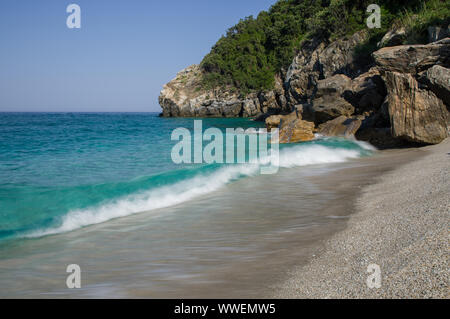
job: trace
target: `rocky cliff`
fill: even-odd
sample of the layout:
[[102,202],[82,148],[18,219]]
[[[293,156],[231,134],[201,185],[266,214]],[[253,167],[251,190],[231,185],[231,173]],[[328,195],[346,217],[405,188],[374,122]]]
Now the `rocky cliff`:
[[198,65],[192,65],[178,73],[175,79],[165,85],[159,96],[159,102],[163,110],[162,115],[166,117],[253,117],[267,113],[277,113],[290,110],[285,100],[282,80],[277,76],[275,79],[275,86],[274,90],[265,92],[253,93],[243,96],[233,87],[220,87],[212,89],[205,88],[202,82],[201,73],[202,71]]
[[356,48],[365,43],[369,35],[363,30],[350,37],[331,42],[320,38],[315,38],[303,44],[287,71],[275,78],[274,90],[243,95],[231,87],[204,89],[201,79],[201,68],[196,65],[187,68],[177,74],[176,78],[164,86],[159,99],[165,117],[254,117],[265,120],[268,128],[280,127],[281,142],[298,142],[314,138],[314,134],[352,136],[368,141],[380,147],[398,146],[407,143],[430,144],[439,143],[448,136],[450,116],[450,38],[440,39],[449,34],[430,28],[430,43],[418,45],[396,45],[402,37],[402,30],[390,30],[379,44],[380,48],[369,57],[357,53]]
[[197,65],[193,65],[179,72],[174,79],[165,85],[159,96],[159,102],[163,110],[162,115],[166,117],[255,117],[265,114],[271,114],[286,113],[292,111],[294,105],[308,100],[314,92],[318,80],[339,73],[344,73],[354,75],[360,74],[365,67],[363,63],[357,64],[353,51],[355,46],[363,42],[367,37],[366,32],[358,32],[349,39],[341,40],[330,43],[322,39],[317,38],[304,44],[284,76],[276,75],[274,80],[275,86],[273,90],[248,94],[243,96],[234,87],[218,87],[214,89],[206,89],[202,83],[201,68]]

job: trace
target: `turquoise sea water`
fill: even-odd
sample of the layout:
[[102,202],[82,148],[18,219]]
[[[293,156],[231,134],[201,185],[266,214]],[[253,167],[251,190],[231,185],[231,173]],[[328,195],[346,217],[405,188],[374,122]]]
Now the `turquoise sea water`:
[[[173,129],[184,127],[192,131],[194,126],[194,119],[166,119],[152,113],[0,113],[0,242],[23,237],[37,237],[70,231],[116,218],[182,203],[214,191],[233,181],[258,175],[259,171],[241,164],[174,164],[171,158],[171,149],[178,142],[170,140]],[[280,169],[325,163],[342,162],[352,158],[370,155],[372,151],[369,146],[359,142],[333,138],[280,147]],[[203,128],[216,127],[224,130],[229,127],[254,127],[263,125],[247,119],[203,119]]]

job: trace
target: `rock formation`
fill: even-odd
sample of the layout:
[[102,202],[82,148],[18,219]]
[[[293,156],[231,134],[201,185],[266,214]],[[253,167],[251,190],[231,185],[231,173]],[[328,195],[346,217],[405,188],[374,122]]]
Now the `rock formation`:
[[327,136],[337,136],[350,137],[354,136],[360,127],[362,123],[361,119],[355,118],[349,118],[345,116],[340,116],[319,126],[317,130],[319,134]]
[[419,79],[419,80],[439,97],[446,104],[448,109],[450,106],[450,69],[443,67],[439,65],[435,65],[426,71]]
[[315,123],[303,120],[300,113],[295,111],[290,114],[282,117],[280,121],[279,130],[279,143],[291,143],[307,141],[314,139],[314,124]]
[[[400,45],[406,40],[407,34],[406,30],[403,26],[399,28],[395,28],[387,32],[378,44],[379,49],[380,48],[388,46],[393,46]],[[431,41],[429,42],[433,42],[435,41]]]
[[295,104],[308,102],[316,93],[318,81],[328,78],[336,74],[345,74],[351,77],[359,75],[364,67],[363,63],[358,62],[354,50],[356,46],[363,43],[367,38],[367,34],[364,30],[355,34],[349,39],[343,39],[335,41],[327,45],[327,42],[319,38],[316,38],[309,42],[305,43],[299,53],[294,59],[287,72],[285,83],[287,99],[291,104]]
[[439,143],[448,136],[450,100],[450,38],[441,39],[446,30],[429,29],[430,38],[439,40],[428,44],[398,45],[405,40],[405,31],[401,29],[390,31],[379,44],[380,49],[372,54],[372,60],[357,55],[355,47],[364,43],[368,38],[366,31],[361,31],[346,39],[340,39],[330,43],[320,38],[315,38],[303,44],[284,76],[276,76],[274,90],[248,94],[243,96],[231,87],[206,89],[202,86],[200,66],[194,65],[178,73],[175,79],[164,86],[159,99],[165,117],[255,117],[265,121],[268,129],[279,127],[281,143],[289,143],[314,139],[314,133],[331,136],[353,136],[368,141],[380,147],[398,146],[407,143],[430,144]]
[[249,95],[242,97],[240,93],[233,87],[226,87],[211,89],[204,88],[201,76],[201,68],[197,65],[192,65],[178,73],[175,79],[164,85],[159,97],[159,103],[163,110],[162,116],[167,117],[255,117],[264,113],[279,113],[287,110],[288,106],[284,95],[284,91],[282,87],[282,82],[279,77],[275,78],[275,88],[271,91],[247,94]]
[[444,140],[448,135],[449,111],[444,102],[448,104],[449,85],[450,47],[450,38],[425,45],[405,45],[384,48],[374,53],[374,57],[386,84],[387,96],[386,100],[390,121],[392,137],[415,143],[426,144],[436,144]]
[[388,105],[391,124],[392,136],[396,138],[401,138],[409,141],[418,143],[435,144],[442,142],[448,135],[447,130],[448,116],[448,112],[443,102],[431,91],[420,89],[417,81],[411,74],[394,72],[386,72],[385,77],[388,90]]
[[450,59],[450,38],[448,38],[440,41],[424,45],[403,45],[392,47],[385,47],[373,53],[373,55],[380,70],[385,71],[391,71],[416,74],[433,66],[434,65],[449,65]]

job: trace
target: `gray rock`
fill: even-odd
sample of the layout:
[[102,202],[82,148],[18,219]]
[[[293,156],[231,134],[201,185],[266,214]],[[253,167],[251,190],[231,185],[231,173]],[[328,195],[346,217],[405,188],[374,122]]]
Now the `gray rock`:
[[282,99],[283,91],[281,84],[277,84],[276,88],[272,91],[262,93],[262,106],[255,93],[251,93],[244,97],[240,96],[239,92],[234,87],[223,87],[212,89],[204,89],[202,81],[202,72],[198,65],[192,65],[178,73],[175,79],[164,85],[159,97],[159,103],[163,110],[162,115],[166,117],[237,117],[241,116],[248,117],[253,117],[259,115],[264,107],[265,113],[271,109],[280,110],[276,96],[279,95],[278,100],[282,102],[286,108],[288,107],[286,101]]
[[348,39],[340,39],[329,44],[322,39],[316,38],[303,45],[300,51],[294,58],[292,63],[287,72],[285,80],[285,85],[287,88],[287,94],[289,102],[293,105],[306,102],[314,96],[319,80],[325,79],[336,74],[344,74],[351,77],[356,76],[360,73],[360,67],[356,64],[355,47],[364,42],[367,38],[367,32],[364,30],[356,33]]
[[332,96],[324,96],[314,100],[312,110],[314,114],[314,122],[318,125],[336,118],[343,115],[347,117],[351,117],[356,109],[342,97]]
[[376,68],[372,68],[372,69],[356,78],[352,81],[350,86],[343,92],[342,96],[357,109],[358,112],[362,112],[372,110],[378,110],[385,99],[386,94],[386,90],[384,82],[379,72]]
[[443,28],[438,26],[434,26],[428,27],[428,42],[430,43],[435,42],[450,36],[449,30],[450,24],[449,27],[445,28]]
[[352,85],[352,80],[345,75],[341,74],[336,75],[332,76],[317,82],[317,91],[315,95],[316,98],[327,96],[340,96],[346,91],[351,89]]
[[441,99],[449,108],[450,104],[450,69],[437,65],[435,65],[429,69],[420,77],[420,81],[424,83]]
[[323,124],[318,127],[318,133],[327,136],[340,136],[349,137],[354,136],[360,127],[362,122],[360,119],[353,118],[349,118],[345,116],[341,116]]
[[239,115],[242,109],[242,102],[240,101],[230,101],[232,102],[222,103],[221,104],[222,113],[223,117],[239,117]]
[[344,74],[350,77],[353,77],[361,73],[360,69],[361,65],[358,65],[356,60],[355,47],[365,42],[368,38],[368,33],[365,29],[354,34],[347,39],[343,38],[333,42],[329,45],[321,52],[319,54],[319,61],[321,65],[320,67],[324,78],[326,78],[336,74]]
[[260,114],[261,113],[260,110],[259,101],[256,99],[248,99],[243,102],[243,117],[254,117]]
[[401,45],[406,39],[406,31],[404,27],[400,27],[402,28],[397,28],[389,31],[385,34],[381,41],[377,44],[379,48],[386,47]]

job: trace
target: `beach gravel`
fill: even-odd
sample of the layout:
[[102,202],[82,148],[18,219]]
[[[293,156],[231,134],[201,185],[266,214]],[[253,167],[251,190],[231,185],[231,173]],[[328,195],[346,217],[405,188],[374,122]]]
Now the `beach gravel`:
[[[449,273],[448,264],[449,242],[450,190],[450,140],[448,139],[440,144],[423,148],[425,155],[377,178],[376,183],[363,188],[355,203],[355,213],[350,219],[346,229],[330,238],[308,264],[295,269],[288,275],[289,279],[278,286],[274,297],[279,298],[449,298]],[[381,288],[369,288],[366,282],[369,275],[367,267],[371,264],[379,265],[381,272]]]

